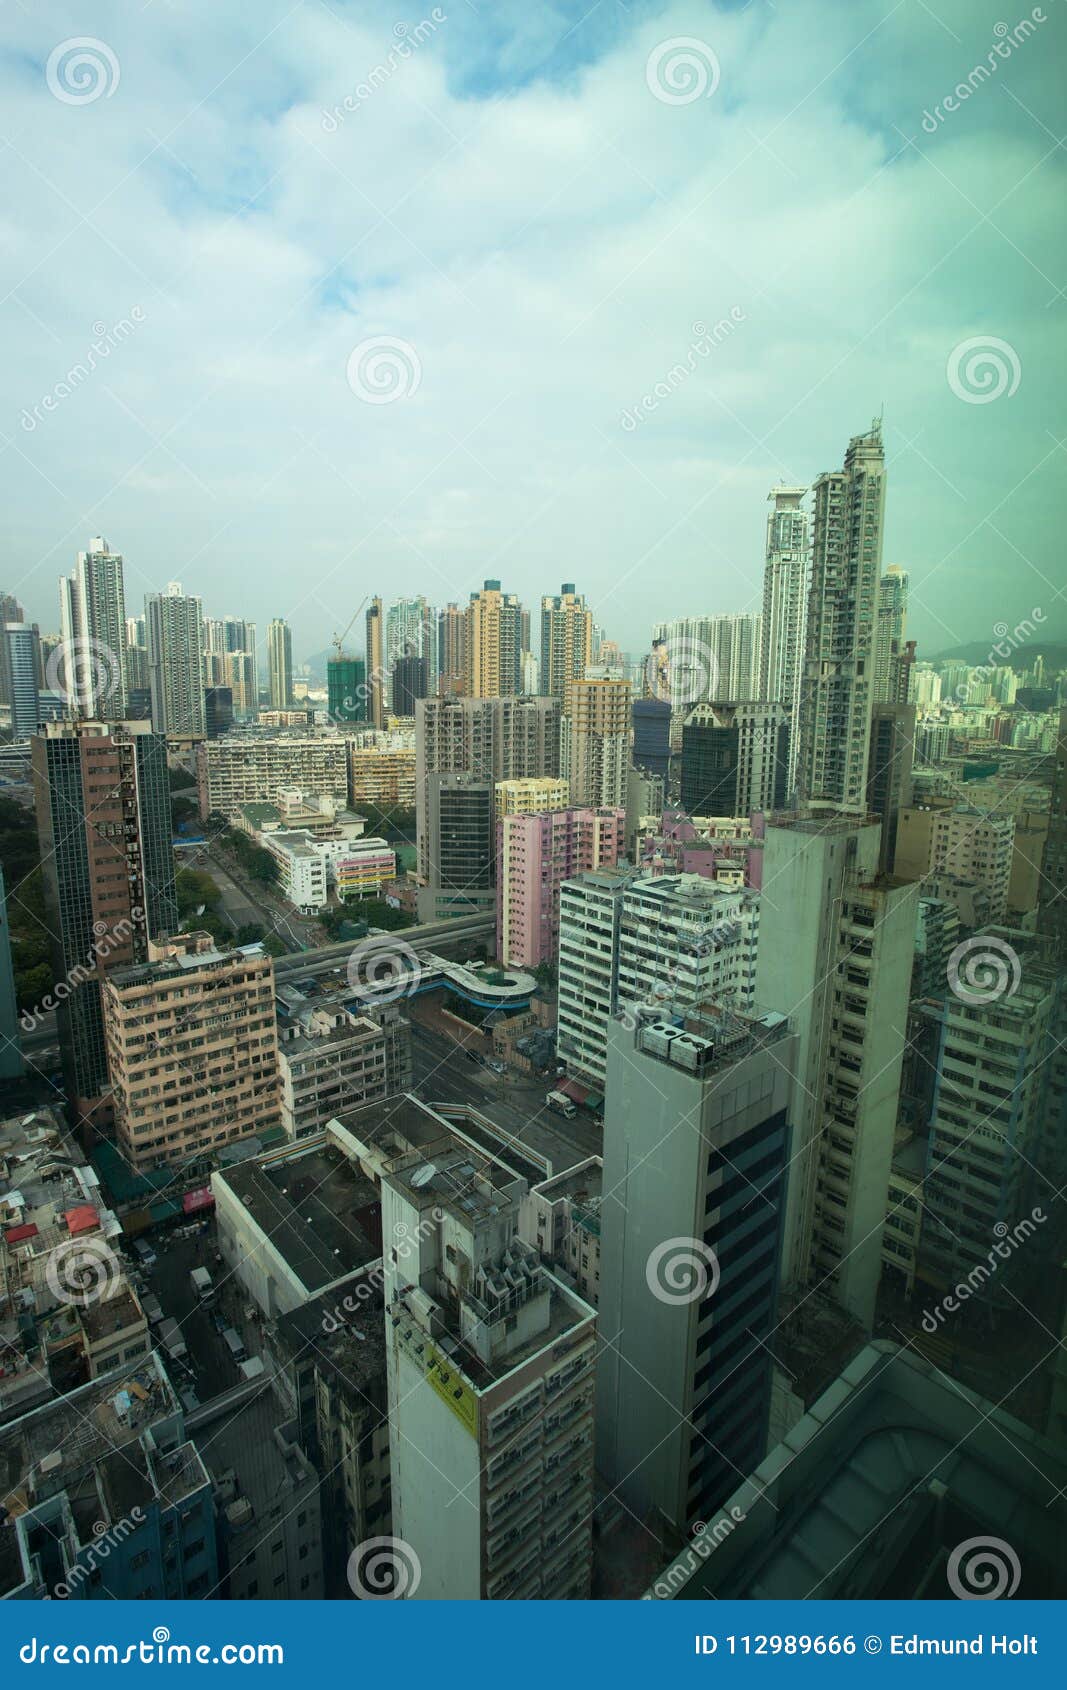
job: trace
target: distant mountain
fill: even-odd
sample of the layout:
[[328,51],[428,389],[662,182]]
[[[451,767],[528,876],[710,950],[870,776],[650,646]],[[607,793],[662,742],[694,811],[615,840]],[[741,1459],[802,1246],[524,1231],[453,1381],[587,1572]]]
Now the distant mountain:
[[[917,660],[938,663],[956,661],[972,665],[1010,666],[1015,672],[1031,669],[1038,654],[1043,657],[1046,670],[1054,674],[1067,667],[1067,643],[1045,640],[1034,636],[1008,650],[1013,632],[1009,629],[1004,636],[991,635],[988,641],[975,641],[959,645],[934,654],[919,651]],[[997,646],[1008,654],[1001,657]]]

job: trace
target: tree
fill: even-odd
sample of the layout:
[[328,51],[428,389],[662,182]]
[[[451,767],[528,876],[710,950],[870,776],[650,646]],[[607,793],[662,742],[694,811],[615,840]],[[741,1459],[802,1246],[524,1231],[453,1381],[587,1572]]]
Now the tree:
[[175,876],[175,891],[180,913],[184,916],[194,911],[202,904],[207,909],[214,909],[218,906],[220,898],[219,888],[211,875],[203,871],[192,869],[180,869]]

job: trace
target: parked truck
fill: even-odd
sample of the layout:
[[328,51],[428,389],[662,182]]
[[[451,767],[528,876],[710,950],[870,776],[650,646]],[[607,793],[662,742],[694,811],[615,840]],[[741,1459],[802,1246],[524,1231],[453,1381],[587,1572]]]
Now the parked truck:
[[563,1092],[553,1089],[546,1094],[546,1106],[568,1119],[573,1118],[577,1112],[576,1107],[570,1098]]
[[210,1272],[204,1266],[198,1266],[191,1271],[190,1276],[191,1285],[201,1304],[209,1304],[214,1301],[215,1291]]
[[183,1358],[188,1354],[186,1343],[176,1319],[168,1318],[161,1323],[159,1336],[163,1346],[174,1361]]

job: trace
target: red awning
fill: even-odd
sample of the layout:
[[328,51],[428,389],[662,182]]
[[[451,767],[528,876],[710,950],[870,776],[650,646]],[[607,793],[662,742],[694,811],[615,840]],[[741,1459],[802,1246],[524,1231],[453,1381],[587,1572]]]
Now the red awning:
[[580,1106],[584,1104],[589,1095],[589,1088],[572,1079],[564,1079],[557,1082],[556,1089],[571,1099],[576,1105]]
[[26,1223],[8,1229],[5,1234],[6,1243],[13,1244],[37,1236],[39,1229],[35,1223]]
[[186,1192],[182,1199],[182,1207],[183,1213],[188,1214],[212,1207],[215,1201],[210,1187],[203,1187]]

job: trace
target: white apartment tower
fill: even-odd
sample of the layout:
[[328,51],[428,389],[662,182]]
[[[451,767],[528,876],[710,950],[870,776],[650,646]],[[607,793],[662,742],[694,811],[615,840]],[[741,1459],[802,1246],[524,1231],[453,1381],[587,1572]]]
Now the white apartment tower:
[[61,636],[64,649],[63,682],[72,710],[82,717],[105,721],[123,720],[128,702],[126,664],[127,637],[122,555],[111,551],[106,538],[92,538],[88,551],[78,553],[74,575],[60,579]]
[[886,477],[880,419],[875,419],[869,431],[850,440],[842,470],[822,474],[815,482],[811,568],[805,652],[798,717],[798,785],[801,801],[808,806],[861,815],[865,814],[871,714],[875,693],[876,637],[885,501]]
[[908,575],[900,565],[889,565],[882,576],[879,585],[875,670],[875,702],[908,703],[907,697],[899,697],[900,660],[905,650]]
[[268,656],[270,705],[274,709],[288,709],[292,702],[293,661],[291,628],[284,619],[273,619],[268,626]]
[[815,1286],[841,1303],[868,1332],[872,1329],[899,1093],[916,926],[917,884],[896,884],[879,873],[881,827],[842,815],[768,827],[765,838],[755,996],[757,1007],[786,1015],[798,1037],[797,1088],[783,1258],[783,1282],[798,1291]]
[[418,1556],[419,1578],[407,1593],[420,1601],[588,1597],[593,1504],[595,1311],[547,1270],[518,1232],[520,1206],[528,1188],[524,1179],[456,1134],[448,1134],[392,1161],[382,1181],[383,1264],[392,1495],[392,1532]]
[[584,596],[577,593],[573,583],[563,583],[557,597],[542,597],[541,614],[541,640],[540,689],[542,694],[565,700],[568,682],[583,678],[592,659],[592,614],[587,608]]
[[773,507],[768,514],[762,621],[759,699],[784,707],[791,722],[788,788],[792,791],[795,781],[797,735],[795,719],[805,646],[809,561],[808,515],[801,507],[807,488],[778,486],[768,495]]

